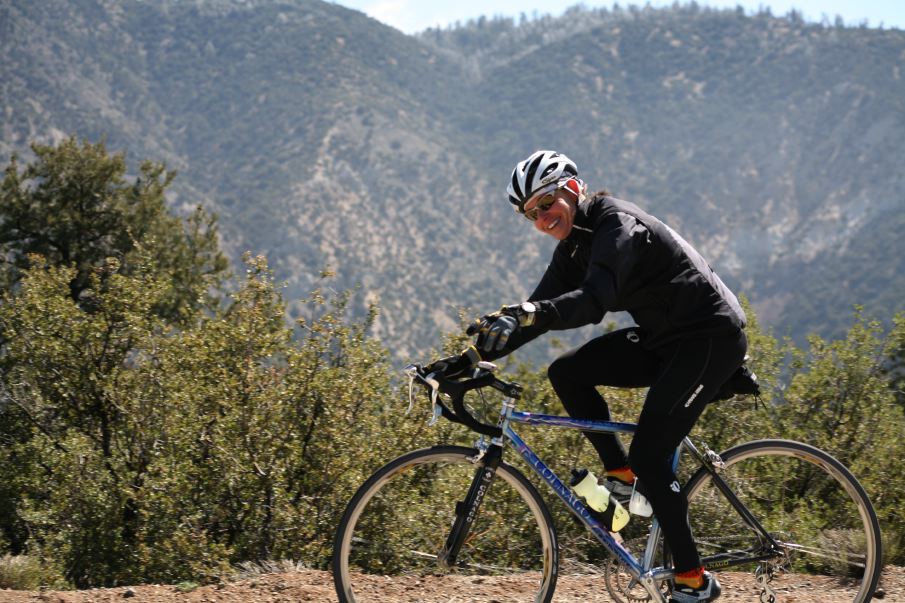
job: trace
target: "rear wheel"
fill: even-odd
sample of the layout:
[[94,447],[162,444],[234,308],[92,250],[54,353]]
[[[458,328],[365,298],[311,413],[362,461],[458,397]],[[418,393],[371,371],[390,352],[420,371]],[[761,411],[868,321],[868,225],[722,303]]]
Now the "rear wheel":
[[[756,584],[763,602],[799,601],[796,591],[806,588],[811,592],[816,588],[829,600],[864,603],[871,599],[881,572],[881,538],[878,520],[865,491],[851,473],[833,457],[811,446],[797,442],[780,440],[761,440],[734,447],[720,455],[726,467],[717,473],[779,544],[783,555],[771,560],[728,568],[722,583],[724,592],[751,592]],[[755,531],[746,524],[717,489],[710,474],[701,468],[688,482],[689,513],[698,550],[710,570],[720,570],[720,561],[707,562],[707,557],[757,551],[763,544]]]
[[557,539],[550,515],[538,492],[519,471],[501,462],[452,568],[437,560],[456,517],[456,510],[476,477],[487,469],[471,461],[477,450],[459,447],[444,446],[416,451],[399,457],[376,472],[352,498],[341,521],[334,541],[333,568],[335,586],[341,602],[357,603],[395,601],[448,602],[450,589],[465,599],[509,601],[550,602],[556,584],[558,561]]

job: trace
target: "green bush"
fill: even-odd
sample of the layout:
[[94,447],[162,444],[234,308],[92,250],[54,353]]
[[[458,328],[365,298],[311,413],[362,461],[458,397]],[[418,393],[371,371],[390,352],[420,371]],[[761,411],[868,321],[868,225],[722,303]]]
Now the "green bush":
[[55,569],[47,566],[35,557],[24,555],[11,555],[7,554],[0,557],[0,589],[21,590],[36,590],[42,587],[60,588],[65,587],[65,582]]

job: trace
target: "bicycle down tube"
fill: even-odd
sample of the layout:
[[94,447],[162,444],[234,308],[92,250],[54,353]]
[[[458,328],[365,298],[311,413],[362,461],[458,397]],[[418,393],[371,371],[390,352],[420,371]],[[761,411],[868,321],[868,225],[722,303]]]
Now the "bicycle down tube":
[[[591,515],[587,507],[582,501],[533,451],[510,426],[510,422],[523,424],[552,426],[587,431],[617,433],[633,433],[637,426],[632,423],[610,422],[575,419],[567,417],[509,410],[503,423],[503,436],[522,457],[528,465],[588,527],[599,541],[616,557],[625,564],[633,578],[640,580],[644,574],[653,568],[647,567],[653,561],[647,557],[642,564],[612,536],[608,530]],[[671,577],[673,571],[664,569],[654,573],[652,577],[656,580]],[[678,462],[678,449],[673,458],[674,469]]]

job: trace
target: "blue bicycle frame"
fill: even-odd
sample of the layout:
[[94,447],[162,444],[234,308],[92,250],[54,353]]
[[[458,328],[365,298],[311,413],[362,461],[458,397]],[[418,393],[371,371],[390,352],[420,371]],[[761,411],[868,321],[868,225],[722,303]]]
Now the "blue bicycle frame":
[[[529,446],[511,427],[510,423],[520,423],[530,425],[542,425],[593,432],[618,433],[634,433],[637,427],[635,423],[583,420],[560,416],[517,411],[513,409],[514,404],[508,400],[504,404],[505,410],[500,426],[503,432],[502,436],[522,457],[535,473],[545,481],[556,494],[586,525],[601,543],[624,564],[633,578],[645,584],[649,589],[662,580],[673,577],[673,570],[661,568],[651,569],[656,542],[659,537],[659,523],[654,517],[648,539],[645,558],[639,561],[599,522],[593,517],[584,503],[532,450]],[[679,453],[677,448],[673,458],[673,471],[678,467]]]
[[[433,373],[424,376],[417,365],[411,365],[405,370],[410,376],[410,410],[414,404],[414,384],[417,379],[429,386],[433,412],[432,425],[442,416],[465,425],[483,436],[477,445],[478,453],[471,461],[477,463],[493,447],[493,454],[488,458],[491,464],[500,462],[499,452],[506,441],[584,524],[630,575],[635,583],[643,587],[654,601],[666,603],[661,587],[664,581],[674,578],[675,570],[663,566],[653,567],[661,532],[659,521],[654,516],[648,536],[643,559],[639,560],[593,516],[589,508],[531,449],[512,428],[512,424],[540,425],[599,433],[634,434],[638,425],[631,423],[577,419],[565,416],[515,411],[515,400],[520,398],[521,386],[497,380],[492,373],[493,365],[482,367],[486,372],[464,382],[444,382],[443,389]],[[725,465],[719,455],[705,446],[701,452],[689,438],[685,437],[672,456],[673,472],[677,470],[683,449],[700,463],[701,469],[707,471],[716,487],[739,514],[743,522],[759,535],[760,547],[746,551],[723,553],[701,560],[706,564],[722,567],[783,556],[781,547],[744,505],[716,472]],[[496,426],[479,421],[469,411],[464,402],[465,392],[490,386],[505,395]],[[439,560],[454,564],[457,552],[468,533],[468,521],[459,512]],[[463,504],[476,513],[482,497],[470,498],[470,492]],[[441,392],[452,402],[453,411],[438,398]],[[474,479],[486,479],[484,472],[479,472]],[[490,444],[483,438],[490,435]]]

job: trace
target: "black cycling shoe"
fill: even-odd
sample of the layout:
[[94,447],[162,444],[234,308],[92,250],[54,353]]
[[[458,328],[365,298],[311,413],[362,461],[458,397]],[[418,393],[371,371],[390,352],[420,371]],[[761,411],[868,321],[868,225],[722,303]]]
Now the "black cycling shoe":
[[715,600],[721,595],[721,587],[717,579],[713,575],[708,572],[704,572],[703,576],[704,580],[704,585],[698,589],[682,585],[675,585],[670,599],[670,603],[707,603]]

